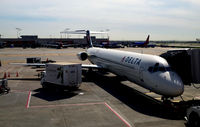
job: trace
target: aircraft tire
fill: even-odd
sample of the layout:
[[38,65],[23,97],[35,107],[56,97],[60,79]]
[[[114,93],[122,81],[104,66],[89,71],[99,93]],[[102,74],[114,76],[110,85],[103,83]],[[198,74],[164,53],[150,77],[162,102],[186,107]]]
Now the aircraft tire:
[[200,127],[200,118],[197,113],[193,112],[189,115],[189,119],[188,122],[190,127]]
[[68,90],[70,91],[74,91],[78,90],[79,87],[69,87]]
[[41,84],[43,89],[47,89],[47,82],[44,82]]

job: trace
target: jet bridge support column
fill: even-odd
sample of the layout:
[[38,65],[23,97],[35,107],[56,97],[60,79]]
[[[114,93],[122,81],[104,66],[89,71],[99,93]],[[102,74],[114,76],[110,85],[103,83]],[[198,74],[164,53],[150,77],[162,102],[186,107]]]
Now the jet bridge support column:
[[189,50],[189,53],[191,57],[191,72],[192,82],[195,83],[200,83],[200,49],[192,49],[194,50]]

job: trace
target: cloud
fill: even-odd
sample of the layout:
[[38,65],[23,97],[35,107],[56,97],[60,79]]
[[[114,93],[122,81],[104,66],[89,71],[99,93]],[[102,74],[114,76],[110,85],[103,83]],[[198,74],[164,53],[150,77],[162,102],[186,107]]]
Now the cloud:
[[198,4],[199,6],[200,2],[199,0],[178,0],[181,2],[186,2],[192,4],[196,4],[194,5]]
[[[200,26],[199,24],[200,20],[199,12],[200,10],[197,6],[200,2],[197,0],[150,0],[103,0],[99,1],[89,0],[55,0],[33,0],[35,1],[19,0],[15,1],[11,0],[1,0],[0,9],[1,7],[0,18],[0,28],[6,28],[5,26],[9,27],[9,23],[13,24],[16,26],[26,24],[24,29],[34,29],[36,32],[36,27],[38,30],[38,34],[46,35],[40,32],[45,30],[40,30],[41,28],[46,29],[47,36],[50,31],[54,31],[58,33],[66,27],[78,29],[81,27],[97,30],[110,28],[112,33],[119,33],[114,31],[132,32],[144,33],[147,31],[155,31],[160,34],[166,34],[166,32],[172,32],[171,28],[178,33],[184,29],[187,31],[196,31]],[[0,29],[0,33],[6,30]],[[29,26],[29,24],[33,25],[34,27]],[[190,6],[187,6],[189,2]],[[118,35],[112,35],[117,37]]]

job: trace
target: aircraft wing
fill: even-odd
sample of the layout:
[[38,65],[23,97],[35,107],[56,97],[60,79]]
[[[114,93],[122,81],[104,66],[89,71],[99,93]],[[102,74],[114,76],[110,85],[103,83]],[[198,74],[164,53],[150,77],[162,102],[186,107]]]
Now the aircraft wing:
[[[47,64],[43,63],[9,63],[12,65],[16,65],[29,66],[38,66],[43,67]],[[97,65],[91,64],[82,64],[82,68],[91,68],[102,69],[103,67]]]
[[46,65],[43,63],[9,63],[12,65],[16,65],[29,66],[35,66],[38,67],[36,66],[44,67]]
[[91,68],[102,69],[103,67],[97,65],[91,64],[82,64],[82,68]]

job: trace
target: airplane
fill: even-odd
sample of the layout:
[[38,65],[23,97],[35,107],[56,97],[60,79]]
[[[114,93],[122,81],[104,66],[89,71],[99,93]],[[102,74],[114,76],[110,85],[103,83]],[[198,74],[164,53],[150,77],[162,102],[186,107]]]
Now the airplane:
[[154,48],[156,46],[153,44],[149,44],[149,40],[150,36],[149,34],[145,42],[133,42],[135,43],[130,46],[135,47],[150,47]]
[[63,48],[63,43],[61,42],[56,42],[52,44],[48,44],[47,47],[55,48],[59,49]]
[[124,46],[120,45],[122,44],[117,43],[103,42],[101,44],[96,46],[95,44],[95,47],[110,48],[124,48]]
[[[82,64],[82,68],[87,68],[104,69],[115,74],[119,76],[121,76],[134,83],[135,83],[140,86],[158,94],[162,96],[163,101],[169,99],[167,98],[171,98],[179,96],[184,92],[184,87],[183,83],[181,79],[176,72],[173,71],[167,61],[163,58],[159,56],[147,54],[142,54],[133,52],[110,49],[100,48],[94,47],[90,36],[90,31],[88,30],[80,31],[74,33],[76,34],[86,34],[86,37],[89,48],[86,51],[80,52],[77,55],[79,59],[83,61],[87,59],[92,63],[92,65],[88,64]],[[37,64],[33,64],[30,66],[36,66]],[[45,64],[39,64],[41,66],[45,66]],[[98,32],[94,32],[92,33],[96,33]],[[26,64],[29,65],[31,64]]]
[[[125,77],[128,80],[135,83],[140,86],[158,94],[161,95],[163,100],[179,96],[184,92],[184,87],[183,83],[181,79],[177,74],[176,72],[172,71],[171,67],[170,66],[165,59],[159,56],[146,54],[142,54],[133,52],[123,51],[118,50],[101,48],[93,47],[93,45],[92,41],[90,37],[90,31],[88,30],[84,32],[86,32],[87,42],[89,46],[89,47],[86,51],[78,53],[77,55],[79,59],[83,61],[87,59],[94,65],[90,66],[92,65],[82,65],[82,68],[102,68],[107,70],[119,76]],[[149,36],[148,36],[147,41],[148,43],[149,37]]]

